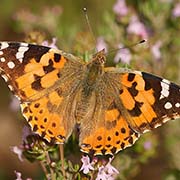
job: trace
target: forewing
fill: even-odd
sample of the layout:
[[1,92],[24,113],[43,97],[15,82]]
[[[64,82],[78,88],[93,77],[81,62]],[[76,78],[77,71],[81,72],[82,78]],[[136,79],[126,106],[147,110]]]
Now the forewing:
[[[81,73],[83,73],[82,68],[82,64],[73,56],[58,50],[47,47],[25,43],[1,42],[0,45],[0,68],[2,76],[8,84],[9,87],[20,100],[23,114],[35,132],[44,137],[49,141],[54,140],[62,143],[70,134],[75,123],[71,115],[71,105],[67,104],[68,100],[73,101],[73,92],[77,89],[80,82]],[[70,113],[68,117],[66,111]]]
[[128,122],[129,122],[130,126],[138,132],[142,133],[155,128],[170,120],[180,118],[180,87],[177,85],[165,79],[143,72],[135,71],[119,74],[119,80],[121,84],[119,97],[123,105],[126,110],[125,114]]

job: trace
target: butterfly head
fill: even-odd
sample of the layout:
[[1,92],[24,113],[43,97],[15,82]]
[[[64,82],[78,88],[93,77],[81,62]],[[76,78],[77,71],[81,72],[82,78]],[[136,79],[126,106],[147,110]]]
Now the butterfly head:
[[100,66],[104,66],[105,62],[106,62],[105,49],[102,49],[102,50],[93,55],[93,58],[92,63],[95,65]]
[[102,50],[93,55],[93,57],[91,61],[87,63],[87,83],[90,85],[96,84],[95,83],[104,72],[104,65],[106,61],[105,50],[105,49]]

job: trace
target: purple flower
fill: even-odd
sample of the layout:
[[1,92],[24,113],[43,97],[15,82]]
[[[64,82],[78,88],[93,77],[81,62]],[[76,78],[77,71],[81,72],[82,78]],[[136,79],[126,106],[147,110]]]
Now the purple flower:
[[25,149],[29,149],[29,145],[27,145],[25,144],[29,142],[27,142],[27,138],[30,134],[31,135],[36,133],[32,132],[29,126],[24,126],[22,132],[22,140],[24,144],[17,146],[15,146],[11,147],[12,152],[16,153],[20,161],[23,161],[23,151],[25,151]]
[[23,156],[23,149],[18,147],[19,146],[14,146],[10,148],[12,149],[11,150],[16,154],[17,154],[18,157],[20,161],[23,161],[22,154]]
[[129,24],[127,28],[127,32],[130,34],[135,34],[139,36],[144,39],[146,39],[148,37],[148,33],[146,28],[144,24],[141,22],[139,20],[137,16],[132,16]]
[[51,48],[58,49],[57,45],[56,47],[57,38],[52,38],[52,43],[50,43],[47,41],[43,41],[42,44],[44,46],[50,47]]
[[[21,176],[21,173],[16,171],[14,171],[16,175],[16,179],[14,180],[23,180]],[[27,178],[26,180],[33,180],[31,178]]]
[[180,17],[180,3],[177,3],[174,8],[172,12],[172,15],[175,17]]
[[120,48],[117,52],[114,58],[114,62],[116,63],[121,62],[128,64],[130,63],[132,56],[129,50],[130,49],[125,48],[121,48],[124,46],[120,45],[119,44],[119,48]]
[[114,180],[116,177],[118,173],[119,175],[119,171],[112,166],[111,163],[113,159],[114,158],[109,158],[109,162],[104,166],[103,165],[99,167],[99,169],[96,180]]
[[107,53],[108,49],[107,45],[103,37],[99,37],[98,36],[97,41],[96,47],[97,51],[102,51],[100,50],[105,49],[105,53]]
[[92,163],[90,163],[90,158],[86,155],[87,156],[83,156],[81,159],[82,163],[83,163],[81,167],[80,171],[83,171],[84,174],[88,174],[90,170],[94,170],[93,165],[92,167]]
[[16,180],[22,180],[21,175],[21,173],[16,171],[14,171],[16,175]]
[[114,13],[120,16],[126,16],[128,12],[128,8],[127,8],[125,0],[117,0],[113,7],[113,9]]
[[22,130],[22,140],[23,142],[27,142],[27,137],[30,135],[34,135],[35,133],[31,130],[29,126],[25,125]]
[[161,41],[157,41],[151,48],[151,52],[155,59],[158,60],[162,57],[161,56],[160,48],[162,44],[162,42]]
[[108,177],[105,171],[105,167],[103,165],[99,167],[99,170],[97,175],[96,180],[107,180]]
[[144,144],[144,149],[149,150],[152,148],[152,142],[150,141],[146,141]]

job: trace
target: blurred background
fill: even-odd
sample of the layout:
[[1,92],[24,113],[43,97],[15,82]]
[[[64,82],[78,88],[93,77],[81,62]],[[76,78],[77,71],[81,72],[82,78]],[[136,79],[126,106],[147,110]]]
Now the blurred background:
[[[34,42],[40,44],[55,44],[58,48],[82,57],[87,53],[92,54],[96,48],[100,50],[104,46],[106,49],[107,53],[113,49],[113,53],[108,53],[108,60],[107,64],[113,66],[129,67],[133,69],[149,72],[164,77],[180,85],[180,2],[177,0],[145,0],[141,1],[133,0],[116,0],[108,1],[86,0],[66,1],[56,0],[52,1],[46,0],[31,1],[9,0],[1,0],[0,23],[0,40]],[[171,180],[180,179],[180,122],[177,120],[168,123],[152,132],[144,134],[134,146],[123,151],[117,154],[113,164],[120,172],[117,179],[140,180],[160,179]],[[24,125],[27,125],[19,110],[19,104],[7,87],[6,83],[0,77],[0,179],[5,180],[16,179],[15,171],[21,172],[23,179],[31,178],[34,179],[43,179],[43,175],[38,163],[32,163],[24,159],[20,161],[17,155],[12,151],[12,147],[22,144],[22,133]],[[92,35],[87,25],[85,15],[82,10],[83,7],[87,7],[90,22],[94,37]],[[128,46],[138,42],[143,39],[147,39],[146,43],[119,50],[115,50],[121,47]],[[96,39],[95,43],[92,38]]]

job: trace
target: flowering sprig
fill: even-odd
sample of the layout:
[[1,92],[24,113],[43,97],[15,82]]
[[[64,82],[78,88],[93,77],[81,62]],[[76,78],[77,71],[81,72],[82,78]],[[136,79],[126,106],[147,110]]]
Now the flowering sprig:
[[99,168],[96,180],[114,180],[119,173],[119,172],[116,168],[111,165],[111,163],[113,159],[114,158],[109,158],[109,162],[105,165],[101,165]]
[[[114,180],[117,175],[119,172],[116,168],[111,165],[113,158],[109,158],[109,161],[107,162],[103,160],[98,160],[98,158],[93,158],[93,159],[90,163],[90,159],[88,155],[81,157],[82,165],[79,171],[81,171],[85,174],[89,174],[91,178],[98,180]],[[96,172],[98,173],[93,173]]]
[[[180,16],[179,3],[173,4],[169,1],[168,8],[163,11],[160,8],[166,0],[161,0],[157,1],[158,5],[155,6],[158,16],[153,14],[154,8],[152,7],[148,10],[148,3],[151,5],[148,1],[141,1],[136,7],[131,1],[117,0],[115,4],[112,7],[114,14],[109,16],[106,13],[105,20],[108,22],[107,27],[100,26],[100,31],[104,33],[97,40],[96,49],[101,51],[104,47],[108,56],[111,50],[130,44],[143,39],[148,39],[148,43],[146,43],[146,48],[140,49],[136,46],[132,48],[118,49],[110,59],[115,64],[120,62],[128,64],[134,68],[136,67],[153,71],[153,67],[156,67],[157,61],[152,61],[152,59],[158,60],[162,60],[164,69],[164,73],[166,69],[164,67],[168,67],[169,77],[174,77],[175,70],[171,71],[168,65],[168,57],[171,57],[173,63],[169,62],[174,68],[178,68],[176,61],[179,57],[179,52],[177,46],[179,43],[179,39],[173,35],[178,35],[179,29],[178,30],[179,25],[178,21]],[[131,171],[136,172],[133,168],[138,169],[141,162],[146,163],[150,158],[154,156],[158,137],[150,136],[152,137],[143,136],[143,141],[139,141],[130,149],[119,153],[116,157],[113,162],[118,169],[117,170],[111,165],[112,159],[104,163],[101,159],[93,158],[90,160],[89,156],[82,156],[82,165],[80,169],[80,155],[79,151],[77,152],[78,156],[77,156],[72,153],[70,155],[65,152],[64,165],[66,179],[70,179],[83,178],[85,173],[85,177],[91,179],[115,179],[114,177],[125,176],[127,180]],[[21,145],[12,147],[12,151],[17,154],[21,162],[25,158],[31,161],[39,161],[47,179],[63,178],[61,167],[62,161],[58,159],[58,147],[49,144],[38,136],[25,130],[24,136]],[[44,8],[45,12],[40,15],[35,15],[29,11],[18,11],[13,18],[23,23],[21,23],[25,32],[34,29],[33,25],[42,27],[54,35],[59,32],[60,36],[63,31],[57,31],[57,29],[62,29],[58,25],[57,17],[61,16],[62,9],[58,6],[53,8]],[[79,45],[73,45],[73,34],[75,34],[72,29],[72,28],[67,27],[66,32],[71,39],[70,40],[72,46],[68,49],[75,49],[74,47]],[[57,48],[57,44],[56,39],[63,36],[52,39],[52,44],[45,40],[42,44],[53,48]],[[83,43],[82,50],[85,46],[93,44],[86,39],[82,38]],[[22,180],[21,173],[16,172],[17,179]],[[16,111],[17,103],[13,101],[12,106]],[[143,8],[142,12],[139,7]],[[146,13],[150,11],[150,15]],[[79,35],[75,38],[79,39]],[[134,177],[136,173],[134,173],[132,177]],[[136,57],[138,60],[135,62]],[[154,62],[155,66],[152,65]],[[169,133],[167,133],[169,138]],[[172,149],[170,151],[174,152]]]
[[83,156],[81,159],[82,163],[82,167],[81,165],[80,171],[83,171],[84,174],[88,174],[89,172],[94,170],[93,163],[91,162],[90,164],[90,158],[86,155],[87,156]]
[[[16,179],[14,180],[24,180],[22,178],[22,174],[20,172],[16,171],[14,171],[16,176]],[[26,180],[33,180],[30,178],[26,178]]]

